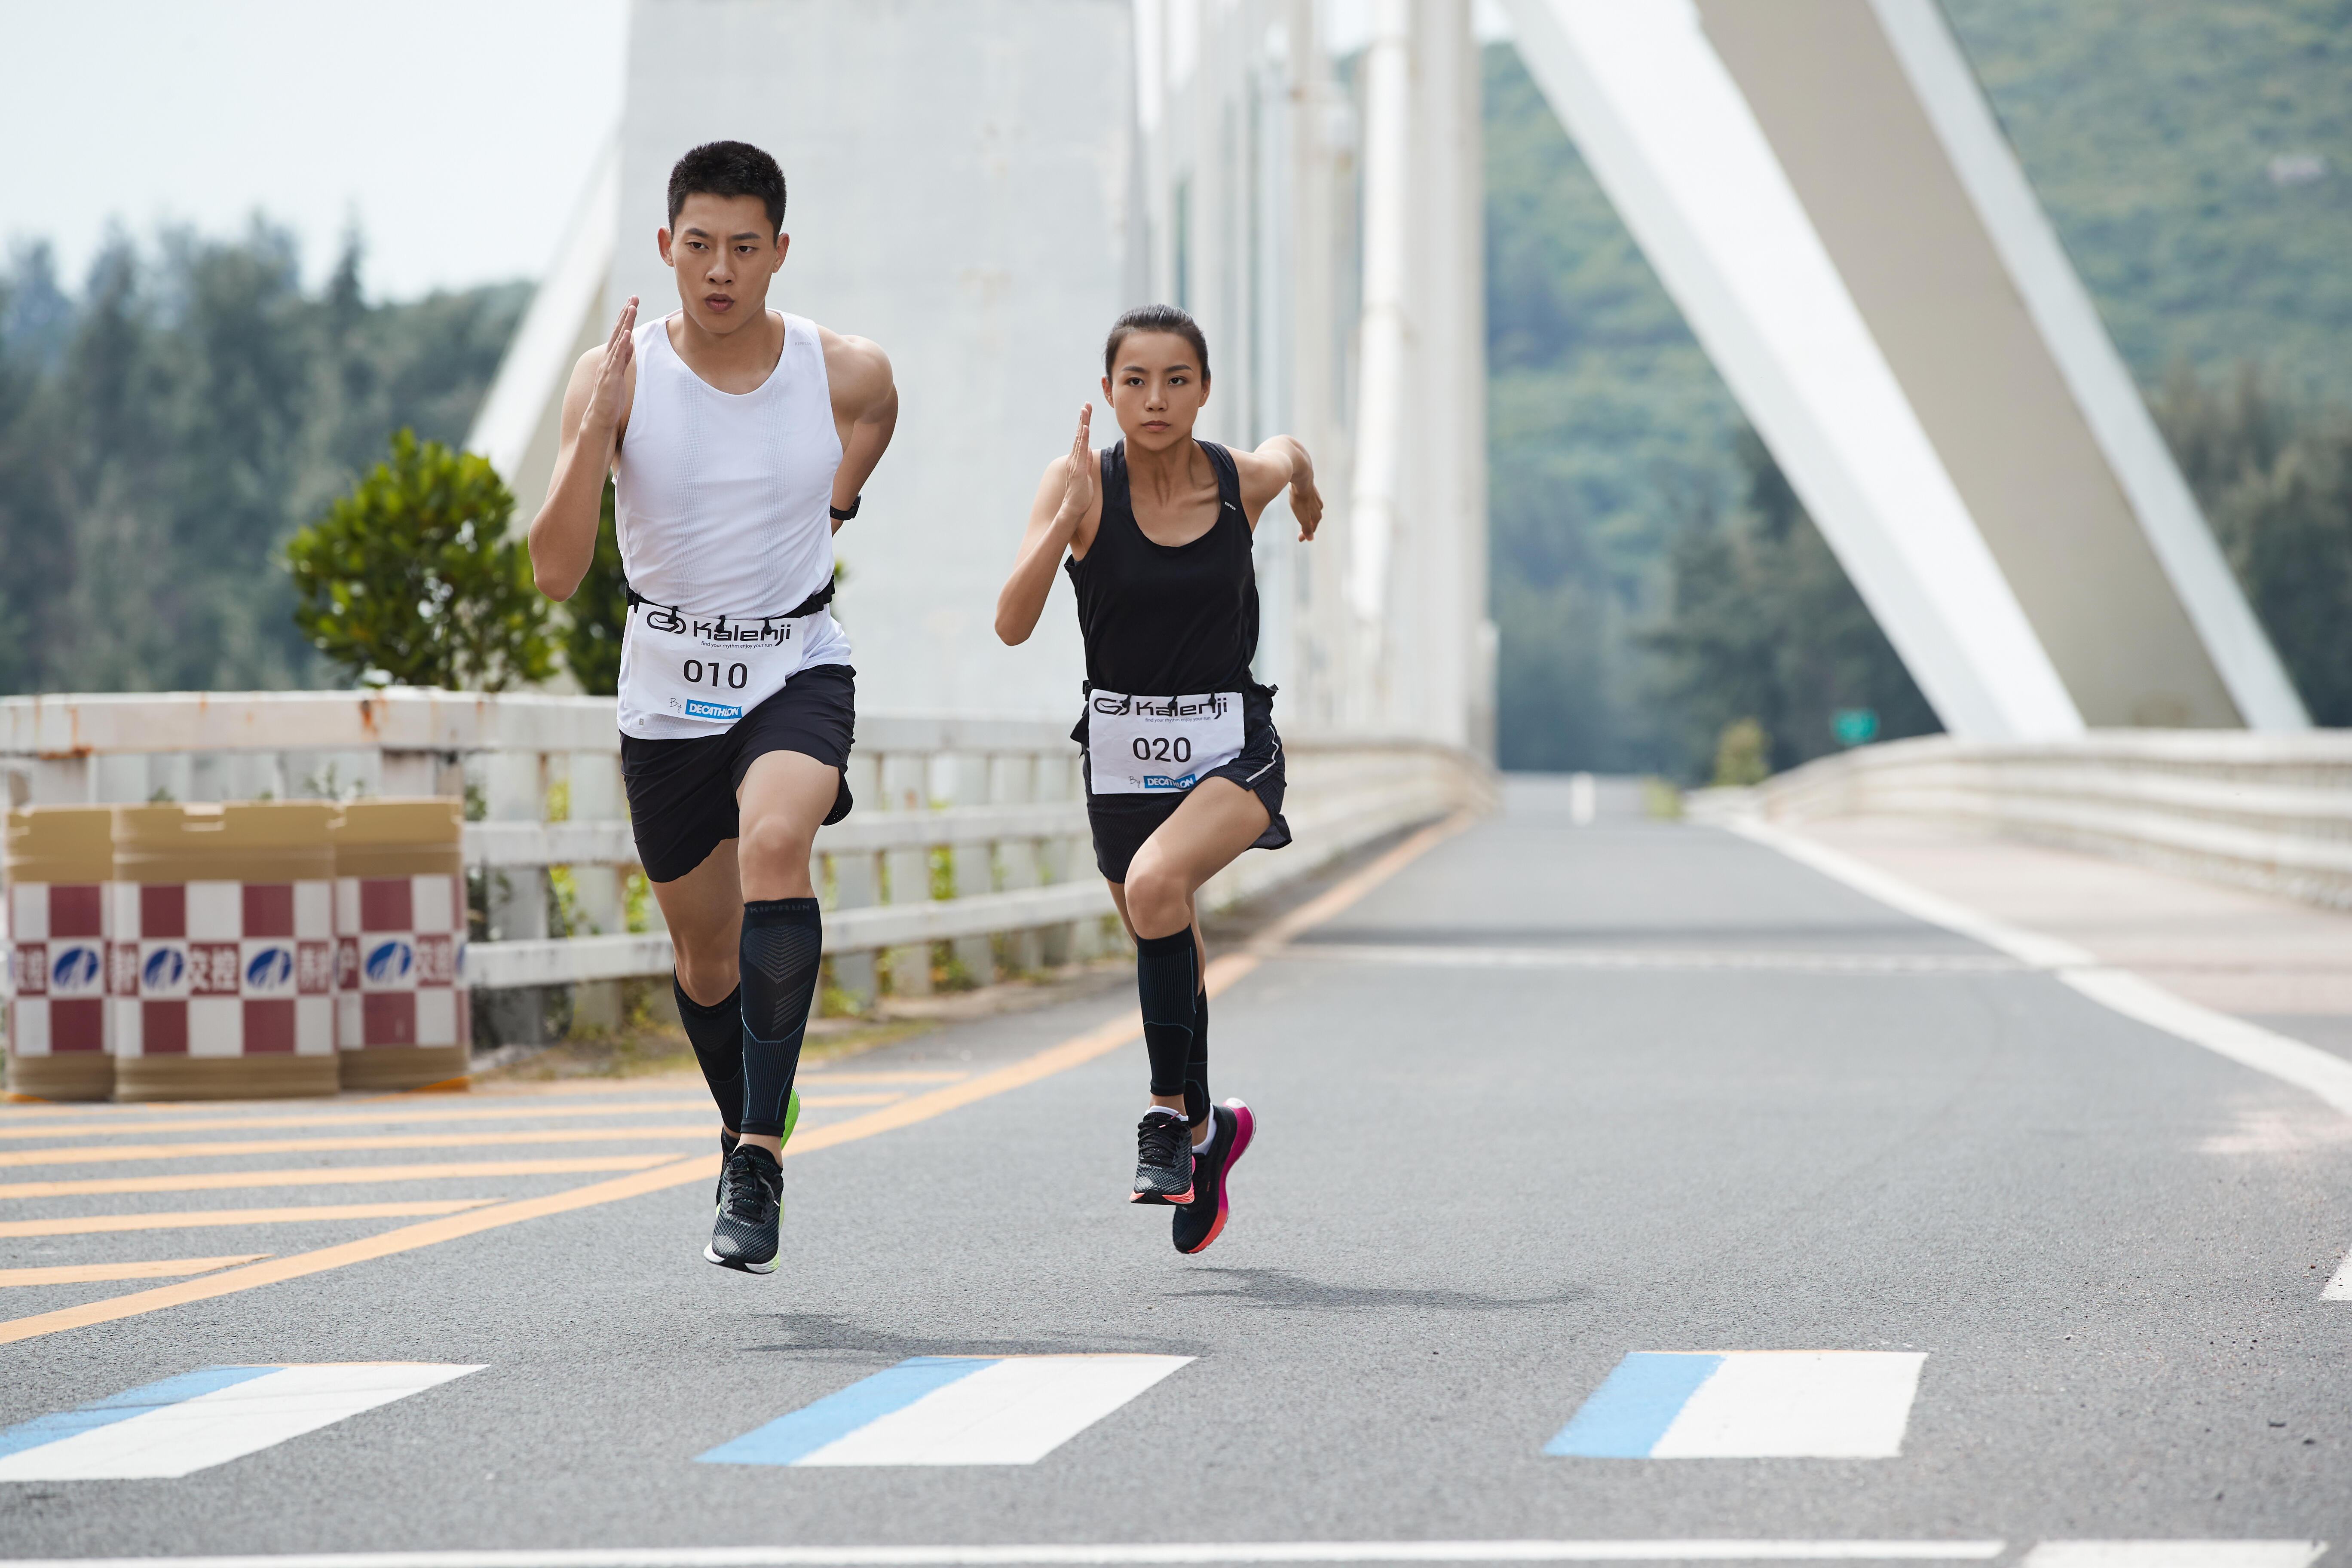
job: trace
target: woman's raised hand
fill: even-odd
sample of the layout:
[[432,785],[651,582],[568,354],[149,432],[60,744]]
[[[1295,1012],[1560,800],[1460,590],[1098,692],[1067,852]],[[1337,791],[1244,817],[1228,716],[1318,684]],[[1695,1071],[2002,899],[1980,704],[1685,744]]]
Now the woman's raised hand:
[[1095,498],[1090,437],[1091,403],[1083,405],[1071,450],[1067,458],[1063,494],[1057,513],[1057,521],[1075,529],[1093,507]]

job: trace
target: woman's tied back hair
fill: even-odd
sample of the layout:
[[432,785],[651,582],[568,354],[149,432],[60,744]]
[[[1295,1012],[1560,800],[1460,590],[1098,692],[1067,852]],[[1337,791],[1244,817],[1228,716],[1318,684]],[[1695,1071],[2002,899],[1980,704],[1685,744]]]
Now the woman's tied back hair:
[[744,142],[720,141],[697,146],[676,162],[667,183],[668,226],[674,230],[685,199],[695,194],[707,194],[727,198],[751,195],[761,201],[774,235],[780,233],[786,208],[787,189],[784,175],[774,159],[763,151]]
[[1111,331],[1105,347],[1105,377],[1114,377],[1117,353],[1126,339],[1134,333],[1173,333],[1185,339],[1196,356],[1198,374],[1204,388],[1210,382],[1209,354],[1204,334],[1196,321],[1182,309],[1163,303],[1129,309],[1119,317]]

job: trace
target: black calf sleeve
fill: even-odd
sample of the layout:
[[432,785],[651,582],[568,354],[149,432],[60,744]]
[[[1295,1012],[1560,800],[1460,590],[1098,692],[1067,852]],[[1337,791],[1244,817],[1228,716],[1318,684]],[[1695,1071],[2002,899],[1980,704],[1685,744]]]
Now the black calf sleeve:
[[687,994],[674,974],[673,988],[682,1024],[726,1128],[735,1128],[743,1110],[742,1067],[743,1050],[740,986],[719,1004],[704,1006]]
[[1156,1096],[1173,1096],[1184,1093],[1186,1068],[1195,1037],[1194,998],[1199,989],[1192,934],[1188,928],[1167,937],[1137,940],[1139,996],[1150,1068],[1150,1092]]
[[780,1136],[819,973],[822,931],[818,903],[813,897],[746,902],[740,952],[744,1100],[740,1131],[747,1135]]
[[1194,1001],[1195,1021],[1185,1068],[1184,1095],[1188,1124],[1196,1129],[1210,1118],[1212,1103],[1207,1085],[1207,1051],[1208,1000],[1204,989],[1197,993]]

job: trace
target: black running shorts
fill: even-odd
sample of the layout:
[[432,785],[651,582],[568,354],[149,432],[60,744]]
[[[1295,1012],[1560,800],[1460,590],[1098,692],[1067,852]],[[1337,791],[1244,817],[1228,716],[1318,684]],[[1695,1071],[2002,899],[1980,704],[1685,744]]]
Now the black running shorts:
[[[1269,826],[1249,847],[1273,849],[1289,845],[1293,838],[1282,813],[1286,784],[1283,749],[1271,718],[1272,689],[1263,689],[1244,695],[1244,744],[1239,757],[1202,776],[1227,779],[1257,795],[1269,815]],[[1087,778],[1088,815],[1098,870],[1108,881],[1124,885],[1133,858],[1151,834],[1172,816],[1192,792],[1095,795],[1091,790],[1090,761],[1083,769]]]
[[[800,671],[720,735],[676,739],[621,737],[623,775],[641,862],[651,882],[670,882],[698,868],[719,844],[739,837],[737,791],[757,758],[780,750],[800,752],[836,768],[845,768],[854,742],[855,710],[854,668],[823,664]],[[846,815],[850,799],[845,778],[829,822]]]

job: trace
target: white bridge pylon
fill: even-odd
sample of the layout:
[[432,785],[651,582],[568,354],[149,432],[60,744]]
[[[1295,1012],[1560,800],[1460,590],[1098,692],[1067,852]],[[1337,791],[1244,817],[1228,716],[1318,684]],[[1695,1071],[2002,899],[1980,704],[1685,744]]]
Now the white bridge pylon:
[[[666,310],[676,291],[653,247],[669,163],[695,142],[733,136],[773,151],[791,179],[793,249],[772,301],[885,344],[902,386],[898,439],[841,544],[862,699],[873,708],[1045,716],[1073,710],[1082,668],[1072,616],[1051,606],[1030,645],[1005,650],[987,628],[1039,471],[1097,384],[1101,335],[1121,308],[1158,300],[1184,305],[1203,323],[1215,377],[1202,437],[1248,446],[1285,429],[1307,441],[1328,502],[1324,537],[1303,546],[1279,507],[1260,526],[1261,679],[1281,685],[1286,730],[1414,739],[1492,754],[1495,633],[1487,617],[1480,72],[1469,0],[1072,0],[1048,6],[1000,0],[634,0],[625,106],[615,144],[502,368],[469,444],[493,457],[528,510],[546,488],[564,372],[631,292]],[[1969,739],[2059,737],[2093,724],[2301,728],[2307,721],[1930,0],[1504,0],[1521,56],[1948,729]]]
[[2090,726],[2305,728],[2309,721],[2224,561],[1933,0],[1504,0],[1523,58],[1663,281],[1948,730],[1971,740],[2057,738]]

